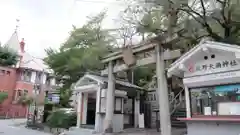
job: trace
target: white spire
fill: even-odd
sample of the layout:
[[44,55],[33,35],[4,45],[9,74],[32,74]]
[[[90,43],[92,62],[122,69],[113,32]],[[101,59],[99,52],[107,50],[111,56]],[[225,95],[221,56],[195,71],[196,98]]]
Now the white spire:
[[14,32],[7,42],[6,41],[5,47],[9,47],[8,48],[13,50],[17,52],[19,52],[20,48],[18,37],[18,35],[16,31],[14,31]]
[[5,44],[5,47],[9,47],[8,48],[13,50],[17,52],[21,51],[20,50],[20,46],[17,32],[18,28],[18,25],[19,21],[20,20],[16,19],[17,24],[15,29],[14,32],[9,39]]

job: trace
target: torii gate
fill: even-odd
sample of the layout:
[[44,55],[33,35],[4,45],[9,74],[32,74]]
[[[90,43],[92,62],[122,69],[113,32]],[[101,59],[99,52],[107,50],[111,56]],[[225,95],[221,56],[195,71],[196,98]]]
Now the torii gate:
[[[102,63],[108,64],[108,67],[101,71],[101,75],[108,75],[108,83],[107,98],[106,109],[105,122],[104,129],[105,133],[111,133],[112,131],[113,108],[114,102],[114,74],[120,71],[124,71],[135,67],[147,65],[156,63],[157,77],[157,92],[159,97],[160,113],[161,133],[164,135],[171,135],[171,126],[169,108],[169,101],[168,96],[167,83],[165,73],[165,64],[164,60],[169,60],[177,58],[181,55],[180,50],[168,51],[170,50],[163,51],[163,49],[159,43],[149,41],[142,44],[125,49],[112,53],[108,55],[102,59]],[[170,44],[176,41],[177,36],[172,36],[176,38],[168,39],[170,38],[161,37],[161,39],[166,39],[163,41],[161,41],[161,44]]]

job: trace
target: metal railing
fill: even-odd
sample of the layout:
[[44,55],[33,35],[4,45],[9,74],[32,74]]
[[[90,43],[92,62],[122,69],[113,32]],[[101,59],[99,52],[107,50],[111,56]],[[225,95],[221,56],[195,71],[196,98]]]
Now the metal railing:
[[[184,100],[185,101],[183,97],[184,97],[184,87],[180,84],[178,84],[180,88],[182,88],[175,96],[174,92],[170,92],[168,96],[169,96],[170,112],[170,114],[173,114],[179,106],[183,104]],[[156,76],[153,76],[151,82],[147,84],[147,86],[145,87],[147,87],[149,91],[156,90],[156,92],[154,94],[157,94],[157,89],[156,86],[157,88]],[[154,107],[153,105],[153,110],[159,110],[158,100],[158,96],[156,95],[153,96],[156,98],[151,98],[151,95],[153,94],[150,94],[149,96],[148,94],[147,101],[150,101],[150,99],[154,99],[158,102],[157,103]]]
[[175,97],[171,99],[170,104],[170,114],[173,114],[175,111],[184,101],[183,94],[184,96],[184,89],[181,89],[177,95]]

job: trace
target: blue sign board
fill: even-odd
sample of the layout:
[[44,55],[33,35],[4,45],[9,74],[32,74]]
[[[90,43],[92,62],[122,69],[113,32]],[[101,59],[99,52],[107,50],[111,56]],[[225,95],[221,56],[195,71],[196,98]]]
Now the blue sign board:
[[55,103],[59,103],[60,99],[59,94],[53,94],[52,97],[52,102]]
[[60,99],[60,98],[59,94],[57,94],[49,93],[47,99],[48,97],[48,101],[54,103],[59,103]]
[[240,93],[240,84],[232,84],[234,85],[229,85],[215,86],[214,91],[217,92],[224,92],[237,91],[235,92]]

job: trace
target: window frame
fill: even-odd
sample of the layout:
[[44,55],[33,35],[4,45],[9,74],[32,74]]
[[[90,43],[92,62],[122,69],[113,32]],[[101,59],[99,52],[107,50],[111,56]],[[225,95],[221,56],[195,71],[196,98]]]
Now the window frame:
[[23,95],[26,96],[28,95],[28,90],[24,89],[23,91]]
[[20,80],[26,82],[31,82],[32,72],[29,70],[22,70],[20,73]]

